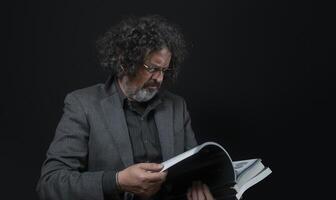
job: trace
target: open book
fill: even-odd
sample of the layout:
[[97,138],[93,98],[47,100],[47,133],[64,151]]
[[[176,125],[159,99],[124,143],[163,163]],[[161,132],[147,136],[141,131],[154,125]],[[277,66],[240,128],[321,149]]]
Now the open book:
[[262,164],[261,159],[252,159],[236,161],[232,161],[228,153],[220,144],[213,142],[206,142],[172,158],[162,163],[164,167],[162,171],[168,170],[167,183],[171,182],[174,183],[171,189],[172,199],[185,199],[185,195],[187,191],[187,188],[191,186],[192,181],[201,181],[209,186],[211,192],[216,199],[240,199],[245,191],[249,188],[265,178],[272,172],[270,168],[266,167]]

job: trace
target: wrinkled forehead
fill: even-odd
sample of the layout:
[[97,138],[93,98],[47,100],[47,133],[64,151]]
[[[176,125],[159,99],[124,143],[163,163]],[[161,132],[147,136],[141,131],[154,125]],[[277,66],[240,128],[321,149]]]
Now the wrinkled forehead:
[[169,49],[167,48],[163,48],[160,50],[154,51],[148,54],[145,58],[145,62],[153,65],[161,67],[165,67],[169,66],[170,60],[172,55]]

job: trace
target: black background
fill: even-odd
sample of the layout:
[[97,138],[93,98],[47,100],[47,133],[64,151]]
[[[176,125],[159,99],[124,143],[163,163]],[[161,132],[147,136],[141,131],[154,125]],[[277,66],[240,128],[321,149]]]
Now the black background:
[[1,2],[1,105],[0,110],[1,128],[1,159],[1,199],[37,199],[35,188],[46,151],[53,137],[56,126],[62,114],[63,101],[66,94],[71,91],[105,81],[107,75],[99,68],[95,55],[94,43],[96,38],[125,15],[159,14],[180,25],[188,41],[192,48],[177,83],[171,90],[185,98],[192,118],[192,124],[199,142],[211,140],[221,143],[228,151],[234,160],[260,157],[273,171],[272,175],[244,193],[246,199],[288,199],[312,197],[321,198],[327,193],[318,185],[326,185],[321,178],[328,177],[328,166],[323,162],[332,158],[333,141],[330,137],[334,134],[335,108],[333,95],[335,88],[333,81],[335,74],[335,14],[332,6],[321,1],[277,1],[273,0],[257,1],[172,1],[110,1],[106,0],[86,1],[21,1]]

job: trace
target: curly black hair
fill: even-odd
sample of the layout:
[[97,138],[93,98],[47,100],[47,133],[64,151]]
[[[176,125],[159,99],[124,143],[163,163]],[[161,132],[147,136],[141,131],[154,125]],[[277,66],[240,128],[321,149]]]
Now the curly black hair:
[[187,53],[185,39],[177,26],[169,22],[163,17],[156,15],[148,15],[150,16],[138,17],[130,16],[120,22],[116,25],[111,27],[102,37],[97,40],[96,45],[98,52],[98,58],[101,66],[105,69],[111,72],[111,74],[119,76],[126,71],[127,75],[134,76],[138,67],[141,67],[144,63],[145,56],[154,51],[160,50],[165,47],[169,49],[172,54],[170,65],[173,69],[173,73],[169,75],[172,80],[176,78],[178,70]]

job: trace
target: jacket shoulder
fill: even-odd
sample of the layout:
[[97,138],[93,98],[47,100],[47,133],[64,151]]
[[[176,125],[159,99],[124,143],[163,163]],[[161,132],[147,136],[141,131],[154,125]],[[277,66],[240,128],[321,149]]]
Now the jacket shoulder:
[[67,94],[66,97],[73,97],[79,101],[83,104],[88,104],[99,101],[107,96],[107,94],[103,84],[99,83],[101,84],[98,84],[83,88],[72,91]]

